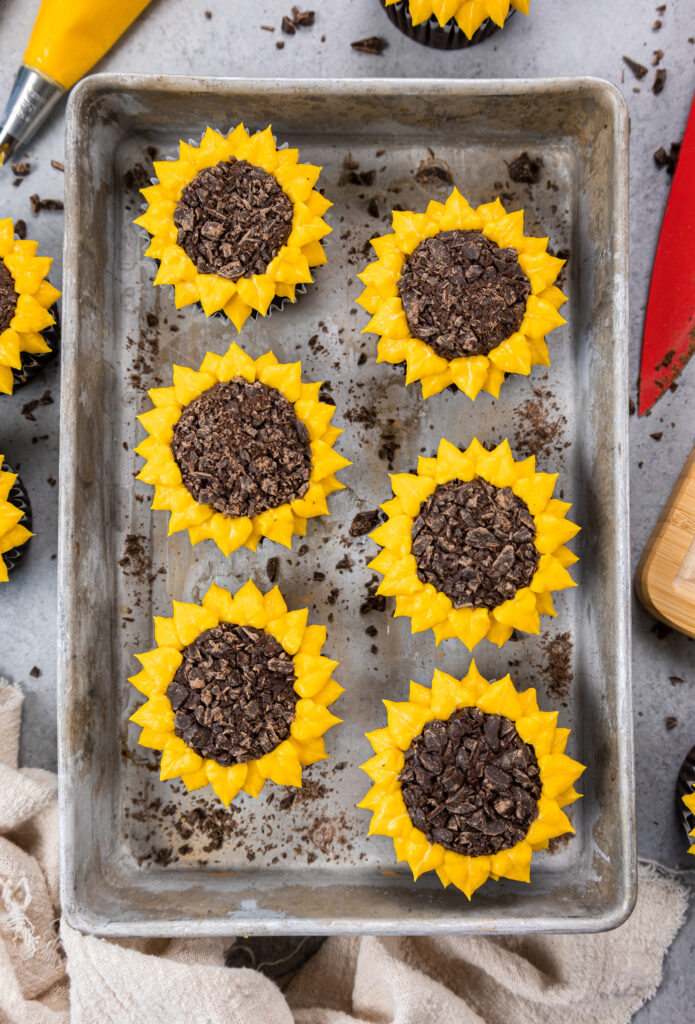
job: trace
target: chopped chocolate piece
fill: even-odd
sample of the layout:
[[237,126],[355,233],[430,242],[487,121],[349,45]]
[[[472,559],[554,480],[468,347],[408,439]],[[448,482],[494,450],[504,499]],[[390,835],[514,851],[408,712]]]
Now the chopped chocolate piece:
[[293,6],[292,11],[292,21],[295,27],[311,27],[315,21],[315,11],[301,11],[297,6]]
[[145,169],[141,163],[136,162],[132,168],[128,168],[122,175],[122,183],[125,191],[137,193],[143,188],[149,185],[151,180],[151,172]]
[[652,64],[653,67],[658,67],[664,55],[664,50],[658,49],[653,51],[653,55]]
[[658,68],[655,74],[655,78],[652,87],[652,91],[654,95],[660,94],[663,90],[667,76],[667,70],[664,68]]
[[467,607],[495,608],[515,595],[520,588],[528,586],[536,570],[540,556],[535,544],[536,528],[526,503],[508,487],[498,488],[479,478],[468,482],[456,480],[439,486],[422,505],[412,528],[412,552],[416,559],[418,578],[448,596],[456,609]]
[[649,436],[656,441],[660,441],[663,435],[663,431],[658,431],[651,433]]
[[355,516],[349,528],[349,535],[355,537],[361,536],[370,532],[378,526],[382,519],[382,515],[379,509],[361,512]]
[[336,565],[335,568],[338,570],[351,570],[353,565],[352,561],[347,553]]
[[275,32],[275,28],[274,26],[266,25],[262,25],[259,27],[263,30],[270,32]]
[[453,184],[453,176],[449,168],[444,164],[436,160],[422,161],[415,175],[415,179],[420,185],[427,186],[441,187]]
[[539,767],[533,748],[522,741],[512,721],[504,716],[484,713],[475,707],[464,707],[445,721],[435,720],[427,723],[405,752],[405,763],[399,777],[404,801],[412,824],[424,833],[429,841],[467,856],[487,855],[508,849],[524,839],[537,815],[541,788]]
[[212,12],[208,10],[204,11],[204,16],[206,20],[211,20],[212,18]]
[[19,177],[27,177],[31,172],[31,166],[29,162],[23,161],[14,163],[11,165],[13,173]]
[[14,280],[4,262],[0,259],[0,334],[7,329],[15,314],[18,296],[14,286]]
[[378,629],[374,625],[370,625],[370,626],[366,628],[365,632],[367,636],[372,637],[378,635]]
[[281,24],[281,28],[282,32],[288,35],[294,35],[296,32],[296,28],[292,20],[288,16],[283,16]]
[[295,674],[292,658],[271,635],[253,627],[222,623],[203,633],[182,651],[183,660],[167,690],[167,695],[174,708],[174,732],[202,757],[209,758],[226,767],[245,762],[270,752],[289,735],[298,696],[294,690]]
[[539,158],[531,158],[525,150],[520,155],[507,165],[510,178],[516,183],[536,184],[539,180],[543,161]]
[[41,675],[41,671],[38,666],[33,666],[29,674],[34,678],[39,678]]
[[233,281],[256,274],[262,274],[287,241],[291,232],[293,216],[293,204],[273,176],[244,160],[230,159],[200,171],[183,190],[173,218],[178,230],[177,241],[196,266],[199,273],[213,273]]
[[279,566],[279,559],[276,555],[267,560],[266,567],[266,574],[270,583],[274,583],[277,578]]
[[145,316],[148,327],[155,327],[159,325],[159,318],[154,314],[150,312],[146,312]]
[[22,219],[18,219],[14,224],[14,231],[17,236],[22,240],[26,238],[26,233],[27,229],[25,221]]
[[675,716],[667,716],[665,719],[665,723],[667,730],[671,730],[677,726],[678,722],[678,718]]
[[379,218],[380,214],[377,199],[374,197],[370,199],[367,207],[367,211],[371,217]]
[[384,38],[373,36],[364,39],[352,42],[350,47],[355,51],[371,55],[381,56],[384,50],[388,47],[388,43]]
[[281,40],[276,42],[276,48],[280,50],[280,49],[284,49],[285,43]]
[[64,164],[56,160],[52,159],[51,162],[51,166],[55,169],[63,173],[65,169]]
[[652,30],[656,32],[660,30],[662,26],[662,21],[658,19],[653,22],[652,26]]
[[419,243],[405,263],[398,287],[409,327],[413,335],[430,346],[436,354],[450,360],[461,356],[486,355],[518,330],[522,322],[531,283],[519,264],[516,250],[509,248],[499,248],[479,231],[465,231],[457,229],[440,233]]
[[637,79],[640,80],[646,76],[648,72],[648,68],[626,56],[623,56],[623,61],[632,72]]
[[37,215],[42,211],[63,211],[64,205],[62,201],[55,199],[42,199],[36,194],[30,196],[30,204],[35,215]]
[[313,574],[313,579],[318,582],[325,580],[325,573],[317,570]]
[[308,489],[311,470],[311,451],[307,428],[297,417],[293,407],[279,391],[257,381],[251,384],[239,377],[227,382],[218,382],[191,402],[183,411],[175,427],[171,450],[182,475],[183,484],[195,499],[228,516],[252,516],[303,496]]
[[677,165],[681,147],[681,142],[672,142],[670,146],[670,151],[667,153],[663,146],[653,153],[654,159],[658,167],[666,167],[669,175],[673,174]]

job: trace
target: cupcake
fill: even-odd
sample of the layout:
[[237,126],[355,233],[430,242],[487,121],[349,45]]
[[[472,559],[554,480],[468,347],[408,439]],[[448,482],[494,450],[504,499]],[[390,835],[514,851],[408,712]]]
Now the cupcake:
[[358,806],[374,812],[368,833],[392,837],[397,860],[409,863],[414,879],[434,869],[445,887],[454,884],[469,897],[488,879],[508,878],[529,883],[532,852],[546,848],[551,838],[575,832],[563,808],[580,797],[573,786],[585,768],[564,754],[570,730],[557,727],[557,712],[539,711],[535,689],[517,692],[509,675],[492,683],[483,678],[473,662],[466,676],[460,680],[435,669],[431,690],[411,681],[409,701],[401,703],[386,701],[388,727],[366,734],[376,754],[362,767],[375,784]]
[[4,456],[0,453],[0,583],[8,581],[9,573],[14,567],[24,551],[24,546],[33,535],[30,531],[31,527],[31,508],[27,493],[17,475],[7,468],[2,469]]
[[28,381],[57,351],[59,337],[56,320],[50,311],[61,294],[46,278],[53,258],[36,256],[38,243],[32,240],[15,238],[12,218],[0,219],[0,393],[12,395],[15,386]]
[[407,365],[406,385],[420,379],[424,399],[453,384],[474,400],[482,389],[497,397],[506,373],[529,374],[533,364],[550,365],[545,335],[565,320],[557,311],[566,298],[554,283],[565,262],[546,253],[548,239],[524,236],[522,211],[506,213],[499,199],[473,209],[455,188],[445,203],[431,201],[425,213],[393,211],[393,233],[371,240],[378,258],[358,275],[366,287],[358,301],[372,316],[364,331],[379,334],[377,361]]
[[415,41],[434,48],[448,50],[464,48],[483,41],[500,29],[516,10],[529,14],[529,0],[381,0],[389,19],[403,32]]
[[223,311],[239,331],[251,313],[266,315],[273,301],[295,300],[296,288],[312,281],[311,268],[327,262],[320,239],[331,231],[321,217],[332,204],[313,188],[322,168],[298,162],[297,149],[277,149],[270,127],[251,136],[241,124],[225,137],[208,126],[199,146],[180,142],[177,160],[154,162],[158,182],[141,190],[147,201],[147,210],[135,220],[153,236],[146,253],[160,263],[154,283],[174,285],[176,308],[199,302],[206,316]]
[[154,618],[156,649],[136,656],[143,669],[129,681],[149,699],[130,718],[142,728],[138,744],[161,751],[161,780],[181,778],[189,792],[209,785],[226,806],[242,790],[256,798],[268,780],[280,785],[302,787],[302,768],[327,757],[323,734],[339,720],[327,709],[344,691],[330,676],[339,663],[320,655],[326,638],[326,627],[307,624],[308,609],[289,611],[277,586],[263,595],[250,580],[234,595],[213,583],[200,605],[173,602],[173,618]]
[[193,544],[212,537],[226,556],[243,545],[254,550],[264,536],[290,548],[293,534],[305,535],[308,518],[328,514],[326,496],[343,487],[334,474],[350,463],[332,448],[342,431],[329,423],[336,408],[319,400],[320,383],[302,383],[300,362],[282,365],[270,351],[255,361],[234,343],[223,357],[208,351],[198,371],[174,365],[173,386],[149,390],[154,408],[137,417],[150,435],[135,449],[147,461],[137,478],[155,486],[152,508],[170,510],[169,534],[187,529]]
[[417,472],[391,475],[394,497],[381,506],[388,518],[369,535],[382,549],[368,566],[384,575],[376,594],[396,597],[395,617],[409,616],[413,633],[432,628],[437,643],[456,636],[470,651],[484,638],[501,647],[515,630],[539,634],[541,614],[555,616],[551,592],[576,585],[566,569],[579,559],[565,546],[581,529],[565,518],[572,505],[552,497],[558,474],[536,473],[534,456],[516,463],[507,440],[489,452],[475,438],[464,452],[443,438],[435,458],[419,458]]
[[687,836],[692,841],[687,852],[695,855],[695,746],[689,752],[680,769],[676,789],[677,809],[682,820]]

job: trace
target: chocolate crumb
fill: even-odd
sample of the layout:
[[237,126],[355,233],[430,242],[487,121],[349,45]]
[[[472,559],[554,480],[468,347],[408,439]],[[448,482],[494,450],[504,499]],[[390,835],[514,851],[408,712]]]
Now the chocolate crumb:
[[283,16],[281,24],[281,28],[282,32],[288,35],[294,35],[296,32],[296,28],[292,20],[288,16]]
[[155,327],[159,325],[159,318],[154,314],[150,312],[146,312],[145,316],[148,327]]
[[378,629],[374,625],[370,625],[370,626],[366,628],[365,632],[367,636],[371,637],[375,637],[378,633]]
[[295,27],[310,27],[314,25],[315,21],[315,12],[310,10],[305,11],[301,11],[297,6],[293,6],[292,11],[292,21]]
[[678,724],[678,718],[675,716],[667,716],[665,719],[665,723],[666,729],[670,731],[675,728]]
[[61,172],[64,172],[65,168],[62,162],[51,159],[51,166],[55,169]]
[[357,365],[360,366],[364,365],[367,361],[367,356],[365,352],[361,352],[359,356],[357,361]]
[[377,527],[384,517],[379,509],[374,510],[361,512],[355,516],[349,528],[349,536],[356,537],[367,534]]
[[539,181],[542,164],[542,158],[531,158],[525,150],[520,155],[507,165],[510,178],[517,183],[535,184]]
[[317,570],[313,574],[313,580],[319,582],[325,581],[325,573]]
[[658,167],[666,167],[668,175],[673,175],[677,164],[681,146],[681,142],[671,142],[670,149],[668,153],[663,146],[656,150],[653,155],[654,161]]
[[653,51],[653,58],[651,63],[653,67],[658,67],[664,55],[664,51],[659,49]]
[[31,172],[31,166],[29,162],[25,161],[12,163],[11,167],[14,174],[21,178],[28,176]]
[[388,43],[383,37],[373,36],[361,40],[355,41],[351,43],[351,48],[358,52],[370,55],[381,56],[384,50],[388,47]]
[[632,416],[636,413],[636,408],[634,400],[630,396],[628,406],[629,415]]
[[211,20],[212,18],[212,12],[208,10],[204,11],[204,16],[206,20]]
[[345,570],[351,570],[353,566],[352,560],[350,558],[347,554],[336,564],[335,568],[340,571]]
[[30,196],[30,203],[33,211],[36,216],[42,211],[62,211],[64,208],[64,204],[61,200],[53,199],[42,199],[36,194]]
[[658,68],[655,74],[654,81],[652,85],[652,91],[654,95],[658,95],[663,91],[667,76],[667,70],[664,68]]
[[380,213],[377,200],[373,197],[369,202],[367,207],[367,211],[370,216],[377,218],[380,216]]
[[651,433],[649,436],[656,441],[660,441],[663,435],[663,431],[658,431]]
[[34,678],[39,678],[41,675],[41,671],[39,667],[37,666],[33,666],[29,674]]
[[652,31],[657,31],[661,29],[662,25],[662,21],[658,19],[653,22],[652,27]]
[[648,68],[642,64],[626,56],[623,56],[623,61],[632,72],[637,79],[640,80],[646,76],[648,72]]
[[542,650],[544,658],[543,677],[550,691],[558,698],[564,698],[568,696],[573,679],[572,666],[573,642],[570,632],[564,632],[551,638],[544,643]]
[[270,583],[274,583],[278,575],[279,563],[279,559],[276,555],[267,560],[266,565],[266,574]]
[[14,224],[14,231],[17,236],[22,240],[26,238],[26,234],[27,230],[26,223],[23,219],[18,219]]
[[267,31],[273,33],[275,32],[275,28],[274,26],[266,25],[261,25],[260,28],[265,31]]
[[422,162],[415,174],[415,179],[421,186],[438,187],[443,187],[453,184],[453,176],[449,168],[441,162],[434,159]]
[[673,675],[668,677],[672,685],[677,685],[684,682],[684,679],[679,676]]

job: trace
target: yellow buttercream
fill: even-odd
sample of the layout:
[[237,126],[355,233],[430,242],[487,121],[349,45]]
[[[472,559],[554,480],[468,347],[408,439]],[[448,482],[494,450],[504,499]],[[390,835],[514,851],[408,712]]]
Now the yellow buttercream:
[[[554,283],[565,261],[547,254],[548,239],[524,236],[522,210],[507,214],[499,200],[473,208],[455,188],[444,204],[432,200],[423,214],[406,211],[393,211],[393,233],[371,240],[378,258],[358,275],[365,288],[357,301],[372,315],[363,332],[378,333],[377,362],[406,363],[406,385],[421,380],[423,398],[428,398],[453,384],[474,400],[482,389],[497,397],[506,373],[529,374],[533,365],[550,365],[545,336],[555,327],[566,322],[557,310],[566,299]],[[520,329],[486,355],[464,356],[449,360],[437,355],[429,345],[411,334],[398,290],[398,283],[405,260],[423,239],[454,229],[478,230],[500,247],[515,249],[531,287]]]
[[[539,614],[555,616],[550,592],[575,585],[566,568],[579,560],[565,545],[581,528],[564,518],[571,505],[551,498],[557,475],[535,472],[535,456],[516,463],[507,440],[488,452],[475,438],[464,452],[442,438],[436,458],[419,457],[417,474],[393,474],[391,480],[395,497],[380,506],[388,518],[369,535],[383,549],[368,565],[383,576],[377,594],[396,597],[395,617],[410,616],[412,633],[432,628],[438,645],[444,639],[456,637],[471,651],[484,637],[501,647],[515,629],[531,633],[540,633]],[[528,587],[520,588],[513,598],[492,609],[468,607],[455,609],[449,597],[418,578],[416,559],[411,553],[411,532],[422,502],[441,484],[454,480],[470,481],[478,476],[496,487],[508,487],[528,505],[537,530],[535,545],[541,553],[536,571]]]
[[25,543],[33,535],[21,522],[24,512],[8,500],[10,492],[17,478],[17,474],[1,470],[4,456],[0,453],[0,583],[8,581],[8,570],[3,558],[4,554]]
[[[198,147],[180,141],[178,160],[154,162],[159,182],[141,190],[148,203],[147,210],[135,220],[153,236],[146,253],[160,262],[154,283],[174,285],[176,308],[200,301],[206,317],[222,310],[239,331],[253,310],[265,316],[273,298],[279,296],[295,301],[295,286],[313,281],[310,268],[327,262],[320,240],[332,230],[321,217],[333,204],[313,188],[322,168],[298,162],[298,150],[277,148],[270,127],[251,136],[241,123],[226,136],[208,127]],[[274,176],[294,206],[292,229],[287,242],[267,266],[265,272],[233,281],[215,274],[201,274],[177,240],[177,231],[173,216],[183,190],[201,170],[232,158],[247,161]]]
[[[328,729],[340,722],[327,708],[345,691],[331,677],[338,663],[320,654],[326,635],[325,626],[307,626],[308,609],[289,611],[277,586],[263,595],[250,580],[234,594],[212,583],[200,605],[174,602],[172,618],[155,617],[156,650],[136,655],[143,669],[129,680],[147,699],[129,719],[141,727],[139,744],[162,752],[160,776],[162,780],[181,777],[189,791],[209,785],[226,806],[242,789],[256,798],[268,779],[279,785],[302,786],[302,768],[327,757],[323,736]],[[224,622],[232,624],[253,626],[273,636],[293,660],[295,676],[294,688],[299,697],[289,736],[267,755],[226,768],[211,759],[204,759],[175,734],[173,709],[166,692],[182,660],[182,651],[202,633]]]
[[[416,25],[434,16],[441,27],[454,19],[469,40],[483,23],[488,18],[501,28],[505,23],[510,7],[528,15],[530,0],[408,0],[409,10],[413,24]],[[390,6],[400,1],[398,0],[385,0],[385,5]]]
[[[137,478],[155,486],[152,509],[170,511],[169,534],[187,529],[193,544],[212,538],[227,557],[242,544],[254,550],[263,536],[289,547],[294,534],[305,535],[307,519],[329,513],[325,497],[344,486],[334,477],[337,471],[352,464],[333,449],[333,445],[342,431],[329,424],[336,407],[319,401],[320,382],[304,383],[301,378],[301,363],[281,364],[271,351],[254,360],[233,342],[224,357],[207,352],[198,371],[175,365],[173,369],[173,387],[158,388],[148,391],[154,407],[137,417],[150,435],[134,450],[147,461]],[[171,447],[174,428],[184,407],[217,382],[228,381],[237,377],[252,383],[257,380],[280,391],[293,406],[297,416],[306,426],[310,441],[312,464],[308,490],[302,497],[251,517],[232,518],[196,501],[183,484]]]
[[[529,882],[532,852],[546,848],[550,839],[574,830],[562,808],[579,797],[572,786],[584,770],[584,766],[564,755],[569,730],[556,728],[557,712],[539,711],[534,688],[518,694],[509,676],[495,682],[486,681],[473,661],[467,675],[459,680],[436,669],[430,690],[412,681],[409,701],[398,703],[384,701],[388,718],[388,727],[366,734],[376,754],[362,766],[374,784],[358,806],[373,811],[369,834],[390,836],[393,840],[397,861],[408,861],[415,881],[424,872],[435,870],[444,886],[453,884],[469,897],[489,878],[496,880],[502,877]],[[445,720],[463,707],[476,707],[488,714],[501,714],[513,721],[522,740],[534,748],[540,770],[541,794],[538,800],[538,813],[525,838],[509,849],[487,856],[469,857],[429,842],[424,834],[413,825],[404,802],[398,777],[404,765],[404,753],[430,720]]]
[[56,323],[49,311],[61,294],[46,278],[53,258],[36,256],[37,241],[15,239],[12,218],[0,219],[0,258],[12,277],[15,291],[18,296],[14,315],[9,324],[0,334],[0,394],[12,394],[14,385],[13,370],[22,370],[21,352],[35,355],[52,351],[40,332]]

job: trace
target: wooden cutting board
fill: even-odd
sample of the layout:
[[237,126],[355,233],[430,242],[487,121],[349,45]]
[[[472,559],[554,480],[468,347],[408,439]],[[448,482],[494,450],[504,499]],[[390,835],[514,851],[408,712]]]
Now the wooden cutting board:
[[636,587],[639,598],[652,615],[688,636],[695,637],[695,451],[694,447],[679,477],[643,552],[636,573]]

